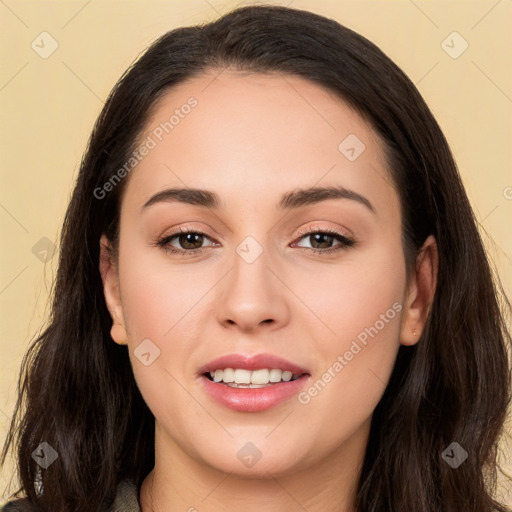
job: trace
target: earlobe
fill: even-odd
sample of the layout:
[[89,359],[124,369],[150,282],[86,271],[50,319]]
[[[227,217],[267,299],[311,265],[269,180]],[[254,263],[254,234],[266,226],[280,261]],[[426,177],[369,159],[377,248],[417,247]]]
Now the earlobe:
[[126,345],[128,344],[128,340],[126,331],[123,325],[114,322],[111,328],[111,336],[112,338],[117,344],[122,345]]
[[407,302],[402,321],[402,325],[400,339],[400,344],[409,346],[416,344],[419,340],[427,322],[434,298],[437,285],[438,263],[438,253],[436,240],[432,234],[425,241],[417,256],[416,263],[415,272],[411,279],[407,296]]
[[119,281],[117,269],[114,260],[111,246],[109,241],[104,233],[100,240],[100,258],[99,267],[103,285],[103,289],[106,305],[112,319],[113,323],[111,330],[111,336],[114,341],[119,344],[124,345],[128,343],[128,338],[125,326],[121,300],[119,289]]

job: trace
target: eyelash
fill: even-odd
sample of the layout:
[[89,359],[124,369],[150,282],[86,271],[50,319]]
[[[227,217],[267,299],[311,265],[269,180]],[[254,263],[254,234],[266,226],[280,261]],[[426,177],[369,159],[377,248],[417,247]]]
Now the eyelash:
[[[332,236],[342,243],[337,246],[325,249],[319,249],[304,247],[299,247],[299,249],[315,254],[325,255],[330,254],[339,250],[346,249],[355,245],[357,243],[353,240],[335,230],[327,228],[322,230],[311,228],[307,228],[298,232],[302,235],[299,241],[309,235],[316,234],[328,234]],[[191,256],[201,251],[205,247],[190,250],[178,249],[169,245],[170,241],[182,234],[187,234],[189,233],[201,235],[210,238],[207,234],[197,230],[185,227],[176,232],[158,239],[155,245],[159,246],[167,253]]]

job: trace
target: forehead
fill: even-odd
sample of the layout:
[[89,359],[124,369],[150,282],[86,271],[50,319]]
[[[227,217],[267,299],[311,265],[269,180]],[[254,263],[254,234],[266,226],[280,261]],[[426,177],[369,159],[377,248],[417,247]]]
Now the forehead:
[[374,205],[397,207],[397,198],[387,170],[381,141],[370,125],[345,102],[319,85],[299,77],[288,75],[243,73],[227,70],[212,70],[184,82],[166,92],[154,106],[139,140],[150,142],[151,148],[130,175],[125,199],[142,205],[154,193],[169,187],[192,187],[216,191],[225,203],[237,203],[250,209],[281,197],[284,192],[297,188],[337,184],[374,197]]

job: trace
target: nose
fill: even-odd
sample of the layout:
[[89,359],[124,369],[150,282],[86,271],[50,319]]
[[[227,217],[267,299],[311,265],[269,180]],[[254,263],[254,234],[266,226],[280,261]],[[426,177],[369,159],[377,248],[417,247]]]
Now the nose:
[[262,328],[275,329],[282,327],[289,321],[290,309],[287,301],[288,289],[284,284],[285,280],[279,265],[271,262],[265,250],[253,261],[247,260],[237,254],[233,257],[233,267],[221,284],[218,297],[217,316],[218,320],[224,327],[237,328],[242,331],[247,332]]

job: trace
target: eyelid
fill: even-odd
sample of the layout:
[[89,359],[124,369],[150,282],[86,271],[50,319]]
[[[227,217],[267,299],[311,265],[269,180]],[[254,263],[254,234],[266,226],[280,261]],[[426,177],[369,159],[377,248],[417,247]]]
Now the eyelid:
[[[155,242],[150,245],[162,249],[165,253],[181,256],[192,256],[199,252],[205,251],[203,249],[214,247],[217,243],[214,236],[211,236],[208,229],[201,228],[190,225],[180,225],[178,228],[159,236]],[[186,234],[191,233],[202,235],[214,243],[212,245],[189,250],[176,248],[170,245],[170,241],[182,234]]]
[[[318,222],[317,225],[311,225],[298,230],[297,234],[302,235],[312,234],[319,232],[342,236],[348,238],[352,237],[351,233],[343,229],[337,229],[324,226],[320,226]],[[202,227],[196,227],[192,225],[180,225],[178,228],[160,236],[159,239],[160,240],[175,236],[181,233],[187,233],[192,232],[208,236],[211,239],[216,238],[220,238],[220,236],[212,234],[209,230]]]
[[[341,229],[329,227],[323,227],[318,223],[314,226],[309,226],[300,230],[299,231],[300,237],[293,242],[293,245],[308,252],[312,252],[315,254],[319,254],[328,255],[357,245],[358,243],[355,237]],[[336,239],[340,244],[329,248],[321,249],[311,248],[296,245],[304,238],[305,238],[309,235],[319,233],[326,234]]]
[[353,236],[348,230],[341,228],[334,228],[327,226],[321,226],[317,221],[317,224],[308,226],[306,228],[302,228],[297,232],[301,235],[305,235],[320,232],[333,234],[346,237],[347,238],[352,238]]
[[[209,247],[214,247],[217,242],[214,236],[209,234],[209,230],[189,225],[182,225],[177,229],[159,237],[154,245],[163,249],[167,252],[185,256],[191,256]],[[320,249],[297,246],[300,249],[317,254],[322,254],[327,255],[348,248],[357,244],[355,238],[349,233],[342,229],[337,229],[330,227],[322,227],[318,221],[317,224],[308,226],[297,231],[300,236],[292,244],[298,243],[301,239],[306,237],[311,234],[321,233],[330,235],[338,240],[339,245],[329,248]],[[214,243],[212,245],[189,250],[176,248],[170,245],[170,241],[181,234],[192,233],[204,236]]]
[[221,238],[220,235],[215,234],[212,230],[203,226],[205,225],[198,226],[191,224],[186,224],[184,225],[180,225],[176,228],[172,227],[164,231],[164,233],[158,238],[161,239],[168,238],[183,233],[187,233],[191,232],[205,235],[212,239],[217,239]]

